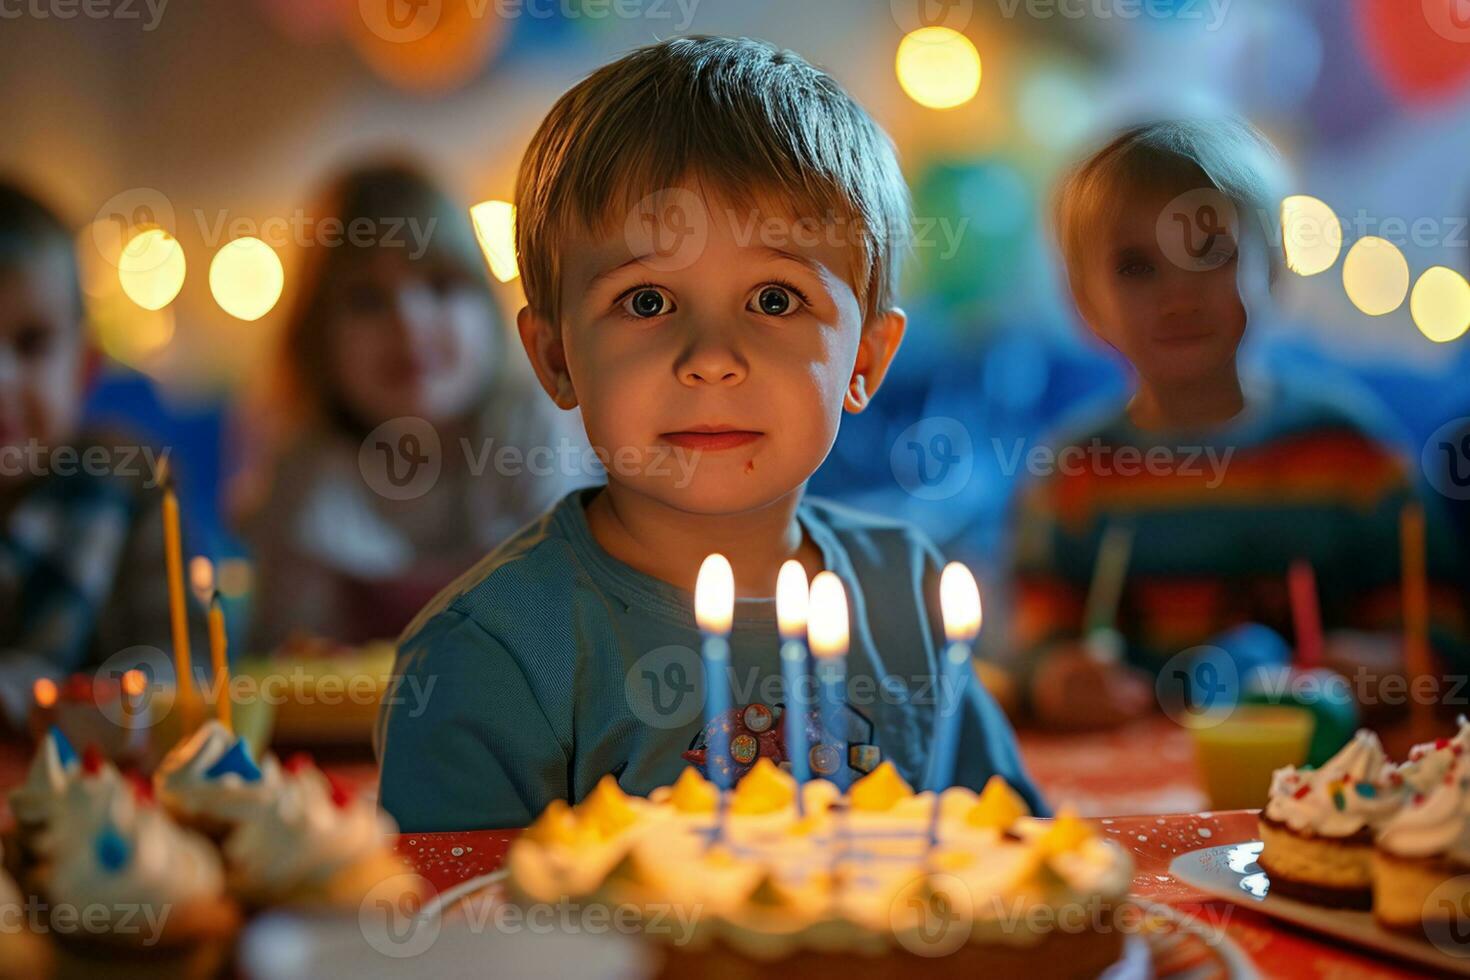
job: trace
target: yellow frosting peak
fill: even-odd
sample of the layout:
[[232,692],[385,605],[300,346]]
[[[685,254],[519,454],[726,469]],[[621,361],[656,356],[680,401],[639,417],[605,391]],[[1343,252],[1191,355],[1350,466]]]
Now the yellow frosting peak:
[[635,811],[613,776],[605,775],[590,794],[575,808],[576,815],[582,823],[591,828],[604,838],[611,837],[630,826],[636,819]]
[[896,803],[913,795],[911,787],[904,781],[890,761],[885,761],[874,770],[854,783],[849,791],[849,798],[852,809],[860,811],[885,811],[893,807]]
[[794,804],[797,787],[794,778],[781,770],[766,758],[762,756],[736,786],[731,799],[731,812],[739,814],[758,814],[776,812]]
[[575,814],[565,801],[557,799],[551,802],[542,813],[521,835],[525,839],[544,845],[552,844],[571,845],[576,843],[578,838],[578,822]]
[[967,822],[974,826],[1004,831],[1010,828],[1016,820],[1029,814],[1029,809],[1023,799],[998,774],[990,777],[977,801],[966,816]]
[[1049,856],[1073,850],[1094,837],[1094,832],[1091,827],[1079,818],[1071,808],[1063,807],[1039,840],[1040,846]]
[[692,767],[686,767],[681,773],[672,788],[668,801],[676,810],[686,813],[713,813],[718,805],[718,790],[711,782],[705,779]]

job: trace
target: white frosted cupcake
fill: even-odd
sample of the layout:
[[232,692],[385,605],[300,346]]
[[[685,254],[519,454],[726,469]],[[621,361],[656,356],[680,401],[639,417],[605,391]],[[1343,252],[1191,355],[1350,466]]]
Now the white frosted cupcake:
[[1405,798],[1401,783],[1393,778],[1393,770],[1375,733],[1360,729],[1351,741],[1319,769],[1287,767],[1274,772],[1267,805],[1259,817],[1259,831],[1264,844],[1259,863],[1269,876],[1272,892],[1327,906],[1368,909],[1371,904],[1371,865],[1375,830],[1397,811]]
[[223,873],[216,850],[206,839],[174,824],[151,800],[139,799],[134,787],[120,780],[96,796],[97,807],[71,809],[61,815],[47,837],[55,857],[43,890],[51,911],[50,930],[57,943],[60,976],[213,977],[227,964],[240,922],[238,906],[225,895]]
[[231,890],[245,906],[256,909],[285,906],[312,911],[346,911],[355,913],[366,896],[389,881],[420,894],[422,887],[390,847],[397,826],[370,801],[350,795],[334,785],[315,767],[298,759],[288,763],[275,797],[250,822],[242,824],[223,845]]
[[1416,745],[1410,749],[1407,761],[1397,767],[1394,771],[1410,793],[1427,793],[1435,788],[1470,748],[1470,721],[1462,714],[1458,720],[1458,730],[1454,736]]
[[250,819],[270,802],[279,790],[280,779],[279,763],[269,754],[260,765],[256,764],[246,743],[217,720],[210,720],[166,754],[154,774],[154,788],[158,801],[182,824],[198,831],[216,841],[221,841],[240,824]]
[[1373,910],[1375,918],[1386,927],[1419,933],[1436,921],[1444,921],[1445,911],[1462,908],[1470,897],[1470,793],[1470,768],[1459,759],[1434,785],[1417,794],[1379,830],[1373,860]]

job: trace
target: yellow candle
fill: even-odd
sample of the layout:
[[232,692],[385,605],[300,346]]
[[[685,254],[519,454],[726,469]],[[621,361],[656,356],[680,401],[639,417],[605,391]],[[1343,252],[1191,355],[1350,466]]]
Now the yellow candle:
[[232,730],[231,705],[229,694],[229,676],[227,662],[227,637],[224,618],[219,593],[215,592],[210,603],[209,616],[209,636],[218,720],[228,729]]
[[189,640],[179,507],[173,484],[171,471],[165,468],[163,478],[163,513],[168,590],[178,698],[183,722],[183,734],[187,735],[194,730],[194,713],[195,701]]

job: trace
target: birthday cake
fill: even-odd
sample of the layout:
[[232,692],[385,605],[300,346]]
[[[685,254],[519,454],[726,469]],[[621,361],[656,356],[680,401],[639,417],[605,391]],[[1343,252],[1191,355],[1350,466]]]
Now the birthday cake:
[[1125,940],[1116,920],[1133,874],[1130,857],[1068,812],[1051,821],[1032,819],[1019,796],[997,777],[979,795],[958,787],[936,794],[913,792],[888,762],[842,791],[821,779],[799,784],[764,758],[724,797],[692,768],[645,799],[625,795],[610,776],[576,807],[554,801],[516,841],[508,857],[510,894],[522,906],[551,906],[618,916],[651,943],[663,976],[766,976],[772,963],[804,976],[909,975],[915,969],[988,977],[1095,977],[1121,958]]

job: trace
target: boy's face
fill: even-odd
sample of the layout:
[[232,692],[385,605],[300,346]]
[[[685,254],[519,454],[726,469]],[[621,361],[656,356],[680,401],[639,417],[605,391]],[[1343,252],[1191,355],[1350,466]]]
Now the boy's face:
[[671,227],[661,227],[661,246],[642,234],[638,217],[608,236],[580,236],[562,249],[561,324],[553,325],[528,309],[521,314],[522,336],[543,383],[562,407],[580,406],[590,443],[605,454],[609,480],[688,513],[738,513],[763,507],[798,489],[821,463],[834,443],[842,410],[861,411],[876,390],[903,334],[904,315],[895,309],[864,328],[861,306],[851,279],[851,248],[840,236],[798,231],[791,220],[692,193],[680,193],[681,210],[660,209]]
[[[80,418],[85,386],[85,349],[68,253],[60,247],[41,250],[25,264],[0,270],[0,451],[10,453],[34,440],[42,448],[65,444],[75,433]],[[0,482],[13,482],[30,474],[13,474],[14,466],[6,466],[0,474]]]
[[1104,221],[1086,243],[1078,303],[1092,331],[1126,357],[1145,382],[1166,387],[1186,384],[1232,369],[1247,320],[1237,284],[1237,245],[1234,230],[1215,236],[1160,216],[1180,196],[1177,189],[1131,195],[1117,214]]

